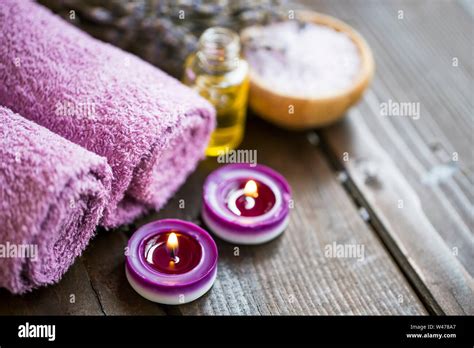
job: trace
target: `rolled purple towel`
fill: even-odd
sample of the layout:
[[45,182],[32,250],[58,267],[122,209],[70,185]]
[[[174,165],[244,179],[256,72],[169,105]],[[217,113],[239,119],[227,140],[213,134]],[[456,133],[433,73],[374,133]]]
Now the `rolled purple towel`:
[[58,281],[74,260],[83,250],[93,235],[107,201],[110,190],[112,173],[105,158],[98,156],[3,107],[0,106],[0,287],[4,287],[14,293],[22,293],[37,287]]
[[158,69],[136,57],[108,44],[102,43],[64,21],[42,6],[29,1],[0,0],[0,103],[91,151],[107,158],[113,172],[112,194],[105,211],[103,225],[109,227],[130,222],[149,208],[159,209],[179,187],[204,155],[209,136],[215,125],[215,112],[212,106],[195,92]]

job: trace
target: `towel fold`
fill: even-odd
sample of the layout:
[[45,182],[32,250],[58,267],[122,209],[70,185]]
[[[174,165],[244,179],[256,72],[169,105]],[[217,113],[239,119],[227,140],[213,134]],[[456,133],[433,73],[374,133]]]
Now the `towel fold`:
[[4,287],[14,293],[22,293],[37,287],[58,281],[74,260],[83,251],[89,240],[93,235],[106,203],[110,189],[112,172],[105,159],[96,155],[3,107],[0,107],[0,287]]
[[0,103],[43,126],[99,155],[106,157],[113,171],[112,193],[104,214],[103,226],[110,227],[129,222],[150,208],[159,209],[179,187],[204,155],[204,151],[215,122],[215,112],[212,106],[196,93],[173,78],[140,59],[117,48],[94,39],[66,22],[43,7],[30,1],[2,0],[0,6]]

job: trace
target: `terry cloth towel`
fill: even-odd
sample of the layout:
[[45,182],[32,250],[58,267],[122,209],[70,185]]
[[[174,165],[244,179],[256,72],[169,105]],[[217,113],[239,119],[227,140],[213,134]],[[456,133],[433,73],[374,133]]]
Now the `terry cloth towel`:
[[30,1],[0,0],[0,103],[62,136],[108,159],[113,172],[112,194],[105,211],[103,225],[110,228],[130,221],[150,208],[159,209],[180,186],[204,155],[209,136],[215,125],[215,110],[207,101],[175,79],[137,57],[95,39],[58,17],[42,6]]
[[0,107],[0,287],[4,287],[14,293],[23,293],[37,287],[58,281],[75,259],[83,251],[93,234],[105,207],[110,189],[112,172],[105,159],[96,155],[3,107]]

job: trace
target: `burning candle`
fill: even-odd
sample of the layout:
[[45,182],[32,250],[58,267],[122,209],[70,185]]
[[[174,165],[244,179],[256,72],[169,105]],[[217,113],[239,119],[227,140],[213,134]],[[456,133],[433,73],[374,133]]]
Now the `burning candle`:
[[129,282],[136,292],[148,299],[155,302],[172,305],[190,302],[204,295],[212,286],[215,280],[217,272],[217,248],[215,242],[205,230],[191,223],[175,219],[166,219],[153,222],[143,226],[135,232],[129,241],[126,259],[126,275]]
[[280,235],[287,227],[289,220],[289,204],[291,197],[290,187],[285,179],[275,171],[263,165],[252,166],[248,164],[232,164],[221,167],[209,175],[204,185],[202,217],[207,226],[218,236],[227,241],[239,244],[258,244],[266,242]]

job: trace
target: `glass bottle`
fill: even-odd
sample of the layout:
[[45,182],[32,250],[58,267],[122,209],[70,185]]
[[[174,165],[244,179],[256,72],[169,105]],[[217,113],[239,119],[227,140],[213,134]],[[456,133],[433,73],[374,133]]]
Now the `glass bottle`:
[[217,156],[223,151],[234,149],[241,143],[244,133],[249,83],[248,74],[248,63],[240,57],[240,43],[239,36],[231,30],[220,27],[212,27],[203,32],[199,40],[197,52],[189,56],[186,61],[183,82],[195,90],[215,106],[217,113],[217,126],[211,137],[206,153],[209,156]]

